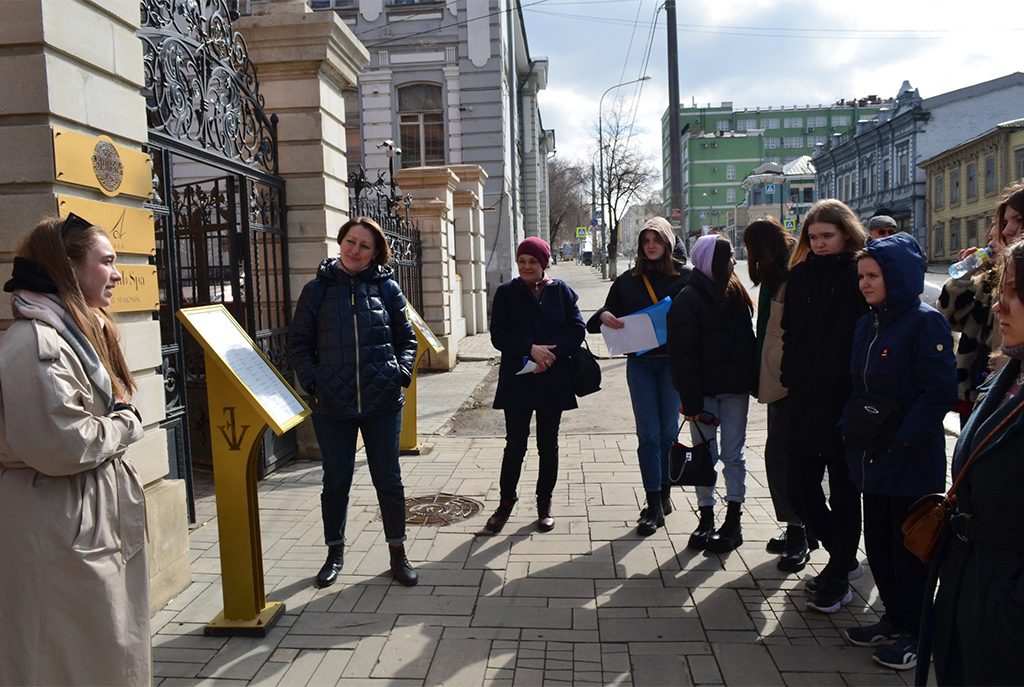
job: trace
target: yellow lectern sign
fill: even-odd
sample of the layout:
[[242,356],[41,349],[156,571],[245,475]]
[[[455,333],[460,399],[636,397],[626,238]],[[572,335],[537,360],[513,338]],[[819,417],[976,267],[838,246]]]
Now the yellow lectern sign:
[[[280,435],[303,421],[312,411],[256,346],[248,335],[222,305],[181,309],[178,313],[179,319],[203,346],[208,362],[211,353],[216,355],[227,368],[237,389],[247,395],[256,406],[257,411],[276,434]],[[210,413],[215,410],[211,404]]]
[[154,212],[145,209],[120,205],[113,201],[104,202],[89,200],[72,196],[57,195],[58,214],[63,217],[72,212],[102,228],[107,232],[115,251],[120,254],[155,255],[156,249],[154,219]]

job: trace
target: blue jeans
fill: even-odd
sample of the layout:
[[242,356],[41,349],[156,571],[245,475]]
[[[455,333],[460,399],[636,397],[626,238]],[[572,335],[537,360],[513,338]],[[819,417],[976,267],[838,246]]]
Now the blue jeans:
[[638,441],[638,458],[644,489],[648,492],[659,491],[668,480],[668,468],[669,454],[678,432],[680,398],[672,382],[668,357],[628,357],[626,368],[626,376],[632,404]]
[[386,540],[395,544],[405,542],[405,500],[399,461],[399,446],[402,412],[401,408],[392,412],[352,418],[340,418],[313,416],[313,424],[322,455],[323,473],[323,488],[321,504],[325,543],[331,545],[346,543],[345,530],[350,491],[354,475],[357,431],[362,433],[367,463],[380,506]]
[[[696,425],[700,424],[700,429],[711,444],[712,460],[716,463],[723,462],[722,474],[725,480],[726,490],[726,502],[744,503],[745,493],[745,478],[746,472],[744,450],[749,400],[749,396],[745,394],[723,394],[715,396],[704,396],[703,401],[704,410],[712,414],[720,420],[719,430],[721,434],[720,444],[716,436],[716,428],[712,425],[696,423],[691,428],[691,437],[695,444],[701,441]],[[715,505],[714,485],[710,487],[696,487],[698,507]]]

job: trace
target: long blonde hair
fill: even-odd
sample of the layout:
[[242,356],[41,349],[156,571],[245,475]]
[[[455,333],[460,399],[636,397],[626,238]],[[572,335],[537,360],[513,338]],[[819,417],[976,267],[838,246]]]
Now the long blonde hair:
[[796,265],[804,261],[811,252],[808,233],[810,225],[819,222],[832,224],[838,227],[846,237],[846,243],[842,252],[855,252],[864,246],[867,240],[867,235],[860,221],[854,212],[842,202],[836,199],[823,199],[813,205],[804,220],[799,238],[793,251],[789,263],[791,269]]
[[18,256],[39,266],[55,284],[66,310],[90,342],[111,379],[115,398],[128,398],[136,390],[136,384],[119,345],[119,333],[108,308],[93,308],[88,306],[71,264],[83,261],[99,236],[106,235],[102,228],[72,222],[62,236],[63,219],[51,218],[42,221],[23,239],[17,250]]

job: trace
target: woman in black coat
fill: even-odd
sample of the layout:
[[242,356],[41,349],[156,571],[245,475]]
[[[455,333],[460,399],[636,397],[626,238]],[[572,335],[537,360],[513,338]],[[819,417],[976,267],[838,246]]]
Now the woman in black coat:
[[328,557],[317,577],[318,587],[334,585],[342,566],[349,497],[355,466],[357,432],[363,437],[367,463],[378,499],[394,577],[405,586],[416,585],[418,578],[405,555],[405,500],[399,461],[399,443],[405,387],[411,383],[417,345],[415,333],[406,316],[406,302],[388,264],[391,254],[382,229],[369,217],[355,217],[339,229],[340,258],[328,258],[319,265],[316,278],[305,285],[298,301],[289,334],[289,358],[303,388],[314,396],[313,425],[321,451],[324,474],[321,506]]
[[544,240],[529,236],[517,248],[517,264],[520,276],[498,287],[493,300],[490,330],[492,344],[501,352],[498,385],[493,407],[505,411],[506,439],[500,478],[500,505],[484,526],[493,533],[501,532],[517,500],[517,488],[527,447],[531,418],[536,412],[537,444],[540,460],[536,493],[539,530],[548,532],[555,526],[550,504],[558,470],[558,432],[562,411],[578,407],[571,383],[568,357],[579,350],[585,334],[584,323],[576,304],[579,297],[564,282],[546,277],[544,273],[550,258],[550,248]]
[[999,424],[1024,402],[1024,301],[1024,243],[1017,242],[1008,251],[995,305],[1003,338],[1001,351],[1011,359],[998,374],[983,399],[976,405],[957,442],[952,461],[952,475],[955,479],[971,454],[988,436],[988,440],[973,460],[956,493],[956,512],[949,525],[948,550],[933,562],[938,568],[940,582],[934,610],[934,660],[938,685],[1010,685],[1024,682],[1024,521],[1020,509],[1021,494],[1024,489],[1024,412],[1018,412],[999,433],[992,434]]
[[[690,435],[694,442],[702,441],[701,434],[713,443],[711,449],[714,462],[721,461],[726,490],[727,513],[723,526],[714,532],[714,487],[696,487],[700,523],[689,539],[688,548],[724,553],[742,544],[740,520],[745,494],[745,462],[744,449],[749,397],[756,387],[756,347],[752,321],[753,303],[735,273],[732,246],[725,237],[710,235],[698,239],[691,254],[693,269],[687,285],[674,300],[668,315],[668,346],[672,381],[680,396],[682,413],[687,421],[696,421]],[[717,425],[721,428],[721,442],[716,441]]]
[[[644,537],[653,534],[672,510],[668,472],[669,453],[676,438],[680,399],[672,383],[667,349],[666,345],[641,353],[628,353],[626,375],[638,438],[638,459],[647,505],[641,512],[637,532]],[[620,318],[650,307],[665,297],[675,298],[689,279],[691,270],[673,256],[676,237],[668,221],[661,217],[655,217],[647,221],[637,236],[639,247],[635,269],[618,277],[612,285],[602,308],[595,312],[586,325],[589,332],[600,333],[602,325],[612,329],[621,329],[625,326]]]
[[[806,217],[790,263],[790,273],[783,314],[783,353],[780,382],[787,388],[790,401],[789,461],[787,487],[790,503],[812,536],[820,540],[831,556],[828,564],[820,574],[807,582],[809,608],[831,614],[853,599],[848,581],[862,573],[857,557],[861,528],[860,498],[855,484],[851,481],[837,425],[852,389],[850,369],[855,323],[869,310],[859,287],[854,253],[864,246],[866,234],[855,214],[841,201],[829,199],[816,202]],[[827,506],[821,481],[828,470],[830,494]]]

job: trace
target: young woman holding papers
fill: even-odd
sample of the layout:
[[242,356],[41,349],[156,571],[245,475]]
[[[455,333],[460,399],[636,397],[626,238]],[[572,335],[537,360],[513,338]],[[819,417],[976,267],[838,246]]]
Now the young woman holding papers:
[[[666,348],[663,344],[641,353],[629,352],[626,371],[638,438],[638,458],[647,504],[640,514],[638,533],[644,536],[653,534],[672,510],[668,480],[668,455],[677,433],[679,396],[672,384]],[[589,319],[586,329],[594,334],[602,330],[622,330],[625,325],[619,318],[638,312],[676,295],[689,279],[691,270],[673,257],[675,236],[668,221],[656,216],[647,222],[638,235],[639,249],[635,269],[621,276],[612,284],[604,306]]]

